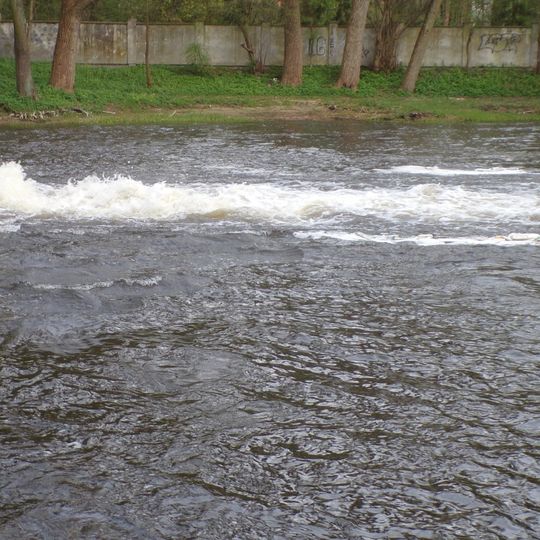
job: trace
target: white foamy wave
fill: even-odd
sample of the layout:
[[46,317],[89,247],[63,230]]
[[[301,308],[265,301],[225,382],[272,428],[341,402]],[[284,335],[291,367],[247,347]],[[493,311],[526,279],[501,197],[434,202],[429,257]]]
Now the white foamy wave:
[[406,165],[404,166],[398,166],[387,169],[373,169],[377,172],[388,174],[394,173],[423,175],[442,176],[488,176],[515,175],[532,174],[520,168],[507,168],[499,167],[487,168],[465,169],[440,168],[436,166],[428,166],[428,167],[412,165]]
[[156,285],[161,282],[163,278],[160,276],[153,276],[155,277],[137,278],[121,278],[117,280],[106,281],[102,281],[86,284],[30,284],[34,289],[43,290],[63,290],[86,291],[103,288],[109,288],[116,284],[131,286],[151,287]]
[[105,281],[101,282],[97,282],[88,284],[76,284],[72,285],[54,284],[32,284],[31,286],[36,289],[41,290],[64,290],[87,291],[99,288],[108,288],[114,285],[114,281]]
[[0,223],[0,234],[3,233],[12,233],[17,232],[20,230],[21,226],[22,225],[11,222],[6,222],[4,223]]
[[540,221],[540,194],[536,188],[508,193],[483,190],[468,190],[458,186],[443,186],[436,184],[424,184],[404,189],[320,189],[314,186],[290,187],[268,184],[204,184],[174,185],[162,183],[148,185],[125,176],[106,179],[90,176],[78,182],[60,186],[45,185],[26,178],[23,168],[18,164],[13,162],[0,165],[0,208],[10,214],[77,219],[101,219],[114,220],[137,219],[169,220],[197,216],[215,220],[234,219],[256,221],[288,222],[329,220],[339,216],[372,216],[385,219],[404,220],[468,221],[499,220]]
[[154,276],[156,277],[138,278],[122,278],[120,281],[124,282],[126,285],[131,286],[135,285],[138,286],[148,287],[156,285],[161,282],[163,278],[160,276]]
[[344,242],[385,243],[389,244],[408,243],[413,243],[420,246],[461,245],[468,245],[472,246],[483,245],[491,245],[507,247],[518,246],[540,246],[540,234],[524,233],[513,233],[506,235],[499,235],[491,237],[482,237],[478,236],[466,237],[435,237],[429,234],[420,235],[409,237],[400,237],[393,235],[371,235],[360,233],[352,233],[341,231],[325,231],[303,232],[304,231],[293,234],[296,238],[317,240],[324,239],[332,239]]

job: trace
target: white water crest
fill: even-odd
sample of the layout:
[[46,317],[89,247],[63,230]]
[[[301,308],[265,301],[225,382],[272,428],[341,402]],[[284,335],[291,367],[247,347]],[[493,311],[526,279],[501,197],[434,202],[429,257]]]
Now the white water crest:
[[427,175],[448,177],[449,176],[491,176],[516,175],[531,174],[531,172],[518,168],[507,168],[499,167],[487,168],[465,169],[440,168],[436,166],[428,166],[407,165],[392,167],[388,169],[373,169],[377,172],[388,174],[397,173],[419,175]]
[[393,244],[404,243],[413,243],[419,246],[462,245],[478,246],[479,245],[490,245],[506,247],[525,246],[540,246],[540,234],[526,233],[511,233],[507,235],[500,235],[489,237],[474,236],[468,237],[435,237],[430,234],[426,234],[408,237],[401,237],[393,235],[374,235],[364,234],[359,232],[353,233],[342,231],[319,231],[307,232],[301,231],[294,234],[297,238],[318,240],[323,239],[331,239],[346,242],[383,243]]
[[86,291],[103,288],[109,288],[116,284],[130,286],[151,287],[160,283],[163,279],[160,275],[156,276],[143,278],[121,278],[116,280],[104,281],[82,284],[31,284],[32,287],[39,290],[63,290]]
[[108,288],[114,286],[114,281],[105,281],[101,282],[98,282],[86,284],[76,284],[72,285],[54,284],[31,284],[32,287],[39,290],[68,290],[83,291],[87,291],[100,288]]
[[312,185],[304,187],[289,187],[273,184],[178,184],[158,183],[149,185],[128,177],[101,178],[89,176],[77,182],[70,182],[66,185],[47,185],[27,178],[21,164],[11,162],[0,165],[0,212],[13,216],[28,216],[76,219],[137,220],[169,220],[197,216],[215,220],[230,219],[287,223],[325,221],[344,216],[371,216],[384,219],[406,221],[500,221],[509,220],[527,222],[540,220],[540,194],[538,190],[515,191],[510,193],[435,184],[424,184],[402,189],[373,188],[369,189],[320,189]]
[[12,233],[17,232],[20,230],[21,226],[18,222],[17,224],[14,220],[6,219],[8,220],[2,220],[0,223],[0,234],[3,233]]

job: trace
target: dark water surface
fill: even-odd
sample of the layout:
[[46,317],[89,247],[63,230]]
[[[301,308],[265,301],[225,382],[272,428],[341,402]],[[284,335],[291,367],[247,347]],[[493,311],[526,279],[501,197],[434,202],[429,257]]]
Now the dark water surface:
[[0,132],[0,539],[263,539],[517,539],[540,538],[539,387],[540,322],[540,126],[408,126],[342,123],[293,123],[256,126],[128,127]]

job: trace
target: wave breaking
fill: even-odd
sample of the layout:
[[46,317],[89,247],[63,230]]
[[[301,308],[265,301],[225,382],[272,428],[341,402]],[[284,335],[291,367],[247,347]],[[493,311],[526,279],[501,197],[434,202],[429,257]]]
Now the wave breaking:
[[329,239],[352,243],[360,242],[367,243],[384,243],[388,244],[411,243],[421,246],[476,246],[489,245],[506,247],[525,246],[540,246],[540,234],[528,233],[511,233],[507,235],[498,235],[490,237],[475,236],[467,237],[436,237],[430,234],[425,234],[407,237],[401,237],[394,235],[372,235],[359,232],[354,233],[343,231],[314,231],[308,232],[301,231],[295,233],[294,236],[301,239],[310,239],[314,240]]
[[514,191],[509,193],[428,183],[401,189],[380,188],[356,189],[322,189],[313,184],[297,187],[289,187],[278,184],[170,184],[166,183],[146,184],[128,177],[99,178],[94,175],[65,185],[47,185],[27,178],[21,164],[10,162],[0,165],[0,212],[13,216],[35,216],[42,218],[125,220],[178,220],[194,217],[216,220],[264,221],[287,223],[324,221],[345,216],[371,216],[384,219],[403,221],[492,221],[509,220],[527,222],[540,220],[540,195],[537,190]]
[[436,166],[427,166],[406,165],[402,166],[397,166],[386,169],[373,169],[377,172],[388,174],[396,173],[399,174],[426,175],[447,177],[454,176],[502,176],[513,175],[536,174],[519,168],[509,168],[499,167],[485,168],[465,169],[443,168]]

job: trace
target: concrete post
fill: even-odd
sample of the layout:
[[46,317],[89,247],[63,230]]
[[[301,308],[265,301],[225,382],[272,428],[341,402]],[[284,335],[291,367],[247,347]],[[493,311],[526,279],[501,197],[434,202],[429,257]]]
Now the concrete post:
[[341,62],[341,60],[338,56],[338,27],[337,23],[333,22],[329,24],[328,31],[328,36],[327,59],[327,65],[339,65]]
[[538,23],[532,24],[531,33],[530,63],[531,69],[536,70],[538,61],[540,57],[540,49],[539,51],[540,43],[540,26]]
[[127,23],[127,63],[131,66],[136,64],[136,26],[137,22],[135,18],[130,18]]

